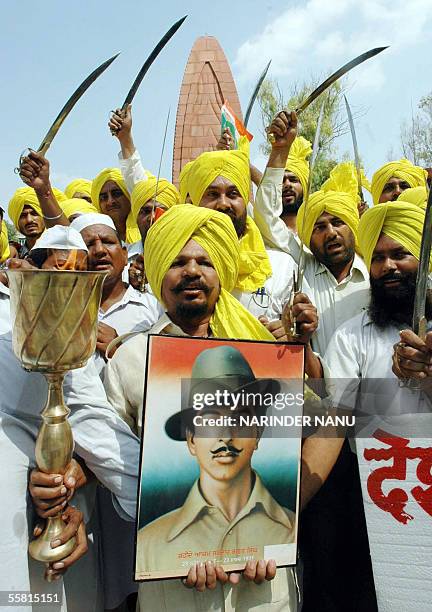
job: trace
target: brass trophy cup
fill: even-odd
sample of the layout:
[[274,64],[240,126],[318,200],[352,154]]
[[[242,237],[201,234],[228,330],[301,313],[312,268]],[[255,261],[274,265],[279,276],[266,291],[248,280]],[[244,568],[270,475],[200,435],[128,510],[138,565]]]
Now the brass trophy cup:
[[[48,382],[48,395],[46,405],[41,413],[42,423],[36,440],[35,455],[38,468],[45,473],[64,473],[72,458],[74,444],[71,428],[67,419],[70,411],[63,401],[63,378],[68,371],[84,366],[95,349],[97,333],[98,312],[105,273],[46,270],[9,269],[7,273],[9,281],[13,327],[13,350],[25,370],[41,372]],[[75,538],[52,550],[50,544],[63,530],[65,525],[60,514],[48,519],[43,533],[29,544],[29,553],[34,559],[49,563],[57,561],[69,555],[75,547]]]

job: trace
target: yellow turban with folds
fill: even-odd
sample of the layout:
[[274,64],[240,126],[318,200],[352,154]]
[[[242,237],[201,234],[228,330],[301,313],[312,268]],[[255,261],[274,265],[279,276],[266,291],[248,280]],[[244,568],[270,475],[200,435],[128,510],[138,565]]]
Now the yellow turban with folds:
[[169,208],[179,203],[180,199],[180,195],[176,187],[166,179],[162,178],[158,180],[153,175],[146,180],[137,182],[134,188],[131,197],[131,212],[133,219],[137,219],[139,211],[144,204],[150,200],[155,200]]
[[227,215],[213,210],[185,205],[176,205],[161,216],[150,229],[147,235],[144,247],[144,256],[148,281],[156,297],[161,301],[162,282],[172,263],[189,240],[193,239],[207,252],[214,266],[219,278],[221,289],[214,312],[210,320],[210,326],[214,336],[224,338],[275,340],[269,331],[237,301],[231,294],[237,279],[239,263],[239,242],[231,220]]
[[411,187],[426,186],[427,173],[423,168],[413,165],[408,159],[400,159],[400,160],[387,163],[377,170],[373,176],[371,186],[371,191],[374,205],[379,204],[379,200],[385,185],[390,178],[394,177],[406,181]]
[[[119,168],[104,168],[92,182],[91,195],[93,205],[102,213],[99,200],[100,191],[106,182],[111,181],[115,182],[123,193],[126,198],[130,201],[130,196],[127,190],[125,182]],[[126,243],[131,244],[141,240],[141,236],[136,221],[130,212],[126,221]]]
[[68,199],[73,198],[75,193],[79,193],[84,194],[91,197],[92,182],[89,180],[81,178],[78,178],[69,183],[65,189],[65,194]]
[[61,207],[65,215],[68,219],[72,216],[79,213],[82,214],[94,213],[98,213],[100,211],[94,207],[94,205],[83,199],[79,198],[71,198],[65,200],[61,203]]
[[421,186],[419,187],[411,188],[404,190],[397,200],[399,202],[407,202],[415,205],[425,210],[428,197],[428,191],[425,187]]
[[306,246],[310,248],[310,241],[314,226],[318,218],[325,212],[342,219],[349,227],[354,235],[357,249],[357,233],[359,221],[359,217],[357,205],[359,200],[358,191],[358,183],[355,168],[352,162],[344,162],[339,164],[331,171],[329,179],[323,184],[320,190],[313,193],[307,201],[307,216],[305,217],[305,202],[300,206],[297,217],[297,228],[299,236]]
[[[25,205],[28,205],[32,207],[38,215],[42,217],[42,212],[36,193],[33,188],[27,187],[23,187],[16,190],[8,205],[8,214],[17,229],[19,230],[18,225],[20,216]],[[52,188],[56,200],[60,203],[66,199],[66,197],[63,192],[58,189]]]
[[290,149],[285,169],[295,174],[300,181],[303,189],[303,195],[306,196],[309,176],[309,163],[306,158],[312,153],[312,147],[310,142],[303,137],[299,136],[295,138],[295,139]]
[[407,202],[398,201],[394,202],[383,203],[368,210],[361,217],[358,233],[360,250],[363,256],[368,269],[370,269],[373,252],[380,237],[383,233],[403,246],[419,260],[420,250],[425,214],[421,207]]
[[[238,150],[204,152],[192,164],[188,172],[187,179],[188,190],[193,204],[198,206],[207,187],[219,176],[226,178],[236,186],[246,206],[248,202],[250,187],[249,152],[249,142],[246,137],[241,136]],[[248,216],[246,222],[246,232],[240,239],[240,264],[236,288],[243,292],[253,292],[263,286],[265,281],[272,273],[270,262],[266,251],[262,237],[254,221]]]
[[179,185],[180,199],[180,203],[186,203],[186,199],[189,194],[189,174],[192,167],[194,161],[190,161],[183,166],[179,175]]
[[7,260],[10,256],[10,251],[8,237],[7,227],[4,219],[1,224],[0,241],[0,264]]

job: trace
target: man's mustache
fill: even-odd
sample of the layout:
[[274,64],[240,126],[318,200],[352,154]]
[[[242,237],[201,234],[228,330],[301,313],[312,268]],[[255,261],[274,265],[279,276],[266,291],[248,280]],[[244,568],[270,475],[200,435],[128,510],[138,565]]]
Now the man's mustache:
[[201,290],[207,294],[211,291],[210,290],[206,283],[202,280],[190,280],[184,279],[178,283],[178,285],[173,289],[174,293],[179,293],[184,290],[189,289],[197,289]]
[[382,287],[383,287],[385,282],[390,281],[397,281],[406,282],[407,278],[407,277],[400,273],[390,273],[374,281],[377,286]]
[[222,446],[215,450],[210,451],[213,456],[214,456],[221,453],[230,453],[237,456],[241,453],[243,449],[238,449],[234,446],[229,444]]

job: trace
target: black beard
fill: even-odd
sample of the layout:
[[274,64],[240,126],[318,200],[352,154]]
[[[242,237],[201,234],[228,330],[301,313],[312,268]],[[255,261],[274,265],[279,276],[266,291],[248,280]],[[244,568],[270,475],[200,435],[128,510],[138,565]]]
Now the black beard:
[[[387,275],[379,279],[370,278],[370,290],[371,298],[368,313],[371,320],[379,329],[384,329],[393,325],[407,324],[411,327],[413,312],[417,277],[417,273],[397,273]],[[432,320],[432,303],[430,290],[428,292],[426,302],[426,320]],[[400,285],[392,290],[386,289],[384,281],[391,279],[400,279]]]
[[206,315],[208,311],[208,304],[206,303],[197,304],[189,303],[181,303],[176,305],[176,319],[188,321],[188,320],[197,318]]
[[282,197],[282,212],[281,217],[282,217],[289,214],[296,214],[298,211],[300,207],[303,202],[303,195],[298,195],[295,199],[293,203],[289,204],[284,204],[283,199]]
[[246,230],[247,210],[245,209],[244,213],[241,217],[237,217],[229,215],[231,218],[236,232],[238,237],[241,238],[244,234]]

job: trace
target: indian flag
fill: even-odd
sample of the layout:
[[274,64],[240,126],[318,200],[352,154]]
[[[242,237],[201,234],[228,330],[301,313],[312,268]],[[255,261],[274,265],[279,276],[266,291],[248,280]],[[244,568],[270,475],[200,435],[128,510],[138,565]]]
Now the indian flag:
[[229,129],[235,142],[235,147],[237,150],[239,140],[241,136],[246,136],[250,142],[253,138],[253,135],[248,131],[240,120],[235,114],[226,99],[221,109],[221,132],[222,134],[227,127]]

